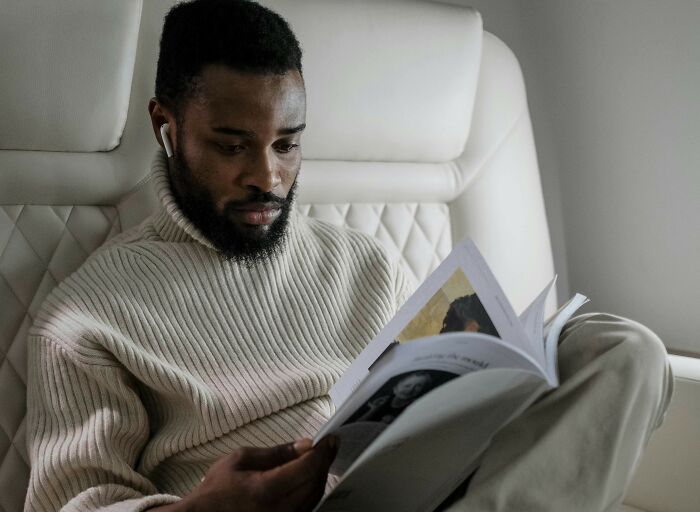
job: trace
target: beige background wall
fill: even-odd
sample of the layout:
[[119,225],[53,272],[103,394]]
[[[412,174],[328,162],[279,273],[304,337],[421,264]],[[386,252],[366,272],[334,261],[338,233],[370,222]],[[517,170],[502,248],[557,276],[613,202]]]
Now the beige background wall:
[[453,3],[472,5],[482,12],[486,29],[503,39],[519,57],[526,78],[557,269],[562,277],[559,296],[566,297],[571,289],[589,294],[593,300],[591,307],[636,318],[658,332],[671,349],[700,353],[700,336],[696,321],[700,300],[700,73],[700,2],[693,0],[449,0]]

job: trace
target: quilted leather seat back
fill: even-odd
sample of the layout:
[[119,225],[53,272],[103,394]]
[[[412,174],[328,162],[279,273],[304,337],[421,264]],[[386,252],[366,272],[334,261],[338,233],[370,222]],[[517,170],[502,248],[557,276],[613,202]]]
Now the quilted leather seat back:
[[[422,279],[447,255],[453,242],[469,233],[484,251],[516,307],[521,308],[552,275],[551,252],[524,89],[518,63],[502,42],[482,31],[479,13],[459,7],[418,1],[361,0],[350,2],[325,0],[263,1],[288,18],[304,48],[304,70],[308,93],[308,114],[298,207],[306,214],[362,230],[379,238],[404,261],[417,279]],[[26,332],[45,295],[108,237],[141,221],[155,206],[147,174],[155,143],[146,112],[147,100],[152,96],[158,43],[163,17],[173,0],[72,0],[60,2],[2,0],[0,23],[0,67],[3,71],[0,95],[0,512],[21,511],[28,474],[25,439]]]

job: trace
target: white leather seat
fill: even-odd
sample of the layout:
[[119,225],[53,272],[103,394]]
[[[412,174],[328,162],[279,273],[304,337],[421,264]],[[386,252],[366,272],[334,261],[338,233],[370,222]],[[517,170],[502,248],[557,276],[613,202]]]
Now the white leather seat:
[[[517,309],[521,309],[553,275],[552,256],[523,81],[515,57],[501,41],[482,30],[481,19],[474,10],[426,2],[300,0],[292,2],[264,1],[288,19],[302,43],[308,96],[308,113],[299,201],[302,212],[371,233],[402,256],[417,279],[423,279],[449,251],[452,243],[469,234],[480,246]],[[51,3],[27,0],[3,3],[0,21],[0,69],[11,70],[0,82],[0,442],[0,512],[21,511],[28,472],[24,433],[26,364],[25,339],[32,317],[48,292],[111,235],[138,223],[155,207],[148,180],[149,164],[155,145],[145,108],[152,95],[158,42],[163,17],[173,0],[88,0]]]

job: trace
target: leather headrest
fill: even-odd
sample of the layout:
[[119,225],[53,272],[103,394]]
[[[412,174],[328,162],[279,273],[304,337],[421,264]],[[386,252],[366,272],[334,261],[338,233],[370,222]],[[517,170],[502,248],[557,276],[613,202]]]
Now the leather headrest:
[[0,90],[0,149],[83,152],[106,151],[118,146],[126,120],[135,59],[141,10],[141,0],[103,0],[47,2],[43,0],[24,0],[20,2],[3,2],[0,17],[0,69],[5,77]]
[[[299,2],[278,0],[262,2],[286,18],[299,38],[304,53],[303,62],[308,99],[307,130],[304,139],[304,158],[332,160],[440,162],[456,159],[462,152],[468,135],[477,83],[481,52],[482,28],[480,15],[474,10],[428,2],[360,0],[349,2],[310,0]],[[300,2],[313,8],[298,9]],[[400,13],[401,23],[394,22]]]

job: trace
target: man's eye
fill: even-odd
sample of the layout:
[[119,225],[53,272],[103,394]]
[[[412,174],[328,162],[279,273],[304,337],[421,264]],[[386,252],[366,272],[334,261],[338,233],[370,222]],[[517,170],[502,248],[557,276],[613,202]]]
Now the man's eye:
[[277,146],[277,150],[280,152],[284,153],[288,153],[298,148],[300,144],[296,144],[291,143],[287,144],[281,144]]
[[244,149],[242,145],[232,144],[217,144],[217,145],[222,152],[229,154],[235,154],[239,153]]

